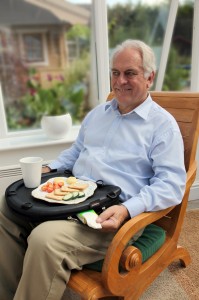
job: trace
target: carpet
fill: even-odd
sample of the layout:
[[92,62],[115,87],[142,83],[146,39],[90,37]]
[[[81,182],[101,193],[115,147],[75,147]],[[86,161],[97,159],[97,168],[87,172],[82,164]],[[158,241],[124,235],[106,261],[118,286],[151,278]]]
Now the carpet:
[[[140,298],[140,300],[199,300],[199,209],[187,211],[179,241],[179,244],[184,247],[188,250],[192,258],[192,262],[187,268],[183,268],[178,261],[171,264],[167,269],[163,271],[146,291]],[[69,289],[67,289],[63,299],[72,300],[80,300],[80,297],[76,295]]]
[[142,296],[139,300],[199,300],[199,240],[198,236],[199,232],[199,210],[191,210],[187,211],[179,241],[179,244],[184,247],[188,250],[192,259],[192,263],[186,268],[181,267],[179,260],[171,264],[166,270],[162,272],[159,276]]

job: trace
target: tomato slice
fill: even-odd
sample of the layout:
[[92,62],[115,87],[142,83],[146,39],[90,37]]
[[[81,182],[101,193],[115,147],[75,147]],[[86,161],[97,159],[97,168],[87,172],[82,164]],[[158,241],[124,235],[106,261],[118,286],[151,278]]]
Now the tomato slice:
[[53,187],[48,187],[47,190],[48,193],[54,192],[52,191],[54,190]]
[[43,191],[47,191],[47,185],[43,185],[41,189]]
[[41,190],[45,192],[51,193],[52,192],[56,189],[60,189],[64,184],[64,182],[63,181],[55,182],[47,181],[49,182],[45,182],[47,183],[41,187]]
[[61,187],[56,183],[53,184],[53,189],[59,189]]

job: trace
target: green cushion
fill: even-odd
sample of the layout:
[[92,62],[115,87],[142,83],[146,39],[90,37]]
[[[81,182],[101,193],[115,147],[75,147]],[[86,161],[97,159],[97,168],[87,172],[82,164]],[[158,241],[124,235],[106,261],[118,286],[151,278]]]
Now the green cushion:
[[[165,240],[166,236],[165,231],[160,227],[156,225],[152,224],[149,224],[145,229],[143,233],[139,239],[134,242],[133,245],[141,251],[142,255],[142,261],[144,262],[154,254],[163,244]],[[88,269],[94,270],[100,272],[101,272],[103,263],[104,260],[100,260],[93,263],[85,265],[84,267]]]

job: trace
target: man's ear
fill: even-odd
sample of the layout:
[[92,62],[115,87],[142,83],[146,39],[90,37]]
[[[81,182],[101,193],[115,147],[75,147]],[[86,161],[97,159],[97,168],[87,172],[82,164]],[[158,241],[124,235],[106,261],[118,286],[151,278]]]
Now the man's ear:
[[153,70],[148,77],[147,80],[147,88],[150,88],[152,85],[155,77],[155,73]]

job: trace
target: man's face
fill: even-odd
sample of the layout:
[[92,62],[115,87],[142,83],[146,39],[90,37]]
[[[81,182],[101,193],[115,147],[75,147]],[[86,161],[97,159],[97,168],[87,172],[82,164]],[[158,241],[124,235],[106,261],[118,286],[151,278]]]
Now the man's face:
[[130,111],[136,107],[144,101],[147,97],[148,89],[153,81],[154,75],[153,71],[146,79],[144,76],[144,71],[142,65],[142,58],[137,50],[133,49],[126,49],[121,52],[115,56],[112,66],[111,71],[111,86],[116,98],[118,101],[119,108],[121,112],[126,113]]

